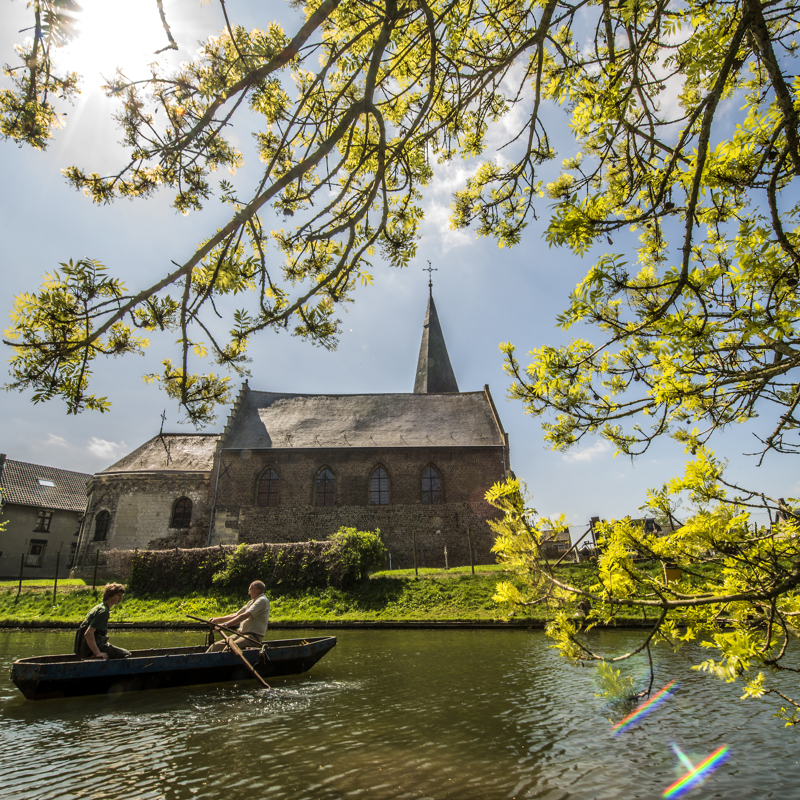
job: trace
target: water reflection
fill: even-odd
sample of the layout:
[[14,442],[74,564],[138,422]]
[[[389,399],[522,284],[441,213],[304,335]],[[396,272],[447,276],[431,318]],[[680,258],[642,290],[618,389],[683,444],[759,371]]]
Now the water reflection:
[[[570,668],[558,659],[542,634],[517,631],[341,631],[338,646],[306,676],[274,680],[274,691],[262,690],[251,682],[58,701],[26,702],[6,678],[13,657],[69,650],[73,636],[67,632],[0,632],[0,770],[3,800],[94,798],[221,798],[253,794],[257,798],[481,798],[532,798],[594,800],[605,798],[655,798],[683,772],[669,744],[675,741],[695,764],[722,744],[729,744],[733,758],[689,797],[786,798],[800,780],[795,732],[781,728],[768,704],[737,702],[741,689],[686,670],[698,653],[655,651],[662,684],[680,672],[681,690],[663,707],[628,732],[614,739],[603,701],[595,697],[590,670]],[[124,632],[114,638],[128,648],[197,644],[199,633]],[[602,633],[606,641],[627,648],[633,633]]]

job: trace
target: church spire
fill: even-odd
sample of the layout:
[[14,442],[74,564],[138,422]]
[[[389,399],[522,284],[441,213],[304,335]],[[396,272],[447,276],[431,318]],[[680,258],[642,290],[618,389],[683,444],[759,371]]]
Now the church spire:
[[448,355],[445,342],[433,298],[431,288],[424,326],[414,388],[414,393],[458,393],[459,389],[456,380]]

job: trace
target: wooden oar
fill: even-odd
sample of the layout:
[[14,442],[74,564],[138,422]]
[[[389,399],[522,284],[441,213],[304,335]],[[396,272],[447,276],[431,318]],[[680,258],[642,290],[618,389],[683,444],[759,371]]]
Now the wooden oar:
[[[264,687],[271,690],[271,688],[262,677],[257,672],[244,655],[242,651],[234,641],[232,636],[226,636],[222,629],[231,630],[227,627],[198,618],[191,615],[187,615],[188,617],[199,620],[220,629],[220,634],[225,640],[227,645],[240,659],[256,680],[260,682]],[[252,642],[253,640],[248,637],[242,637]],[[242,636],[240,633],[236,635]]]
[[242,651],[234,641],[232,636],[227,636],[224,632],[220,631],[221,635],[225,640],[230,649],[241,659],[243,663],[252,674],[254,678],[260,682],[266,689],[272,689],[261,676],[257,672],[244,655]]
[[247,635],[219,623],[213,623],[209,620],[197,617],[193,615],[187,614],[187,617],[219,629],[229,631],[230,633],[246,640],[255,646],[262,647],[263,643],[247,636]]

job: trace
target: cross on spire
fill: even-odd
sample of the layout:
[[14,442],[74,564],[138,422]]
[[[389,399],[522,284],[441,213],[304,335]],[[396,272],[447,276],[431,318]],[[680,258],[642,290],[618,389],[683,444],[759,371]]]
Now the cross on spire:
[[432,297],[432,271],[438,271],[438,268],[432,268],[430,261],[427,261],[429,267],[425,268],[422,268],[423,271],[427,271],[429,274],[429,292]]

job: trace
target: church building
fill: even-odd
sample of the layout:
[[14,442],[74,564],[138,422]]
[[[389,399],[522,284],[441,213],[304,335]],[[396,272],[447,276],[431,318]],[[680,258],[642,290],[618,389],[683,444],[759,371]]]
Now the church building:
[[93,564],[97,549],[161,549],[249,543],[323,540],[343,527],[380,531],[394,569],[414,567],[414,545],[419,566],[469,565],[471,546],[473,563],[492,563],[493,534],[486,521],[497,513],[483,498],[488,488],[511,475],[509,443],[487,385],[481,391],[459,392],[432,295],[429,299],[413,392],[376,394],[301,394],[255,390],[244,382],[221,434],[160,434],[88,481],[88,505],[81,532],[77,564]]

